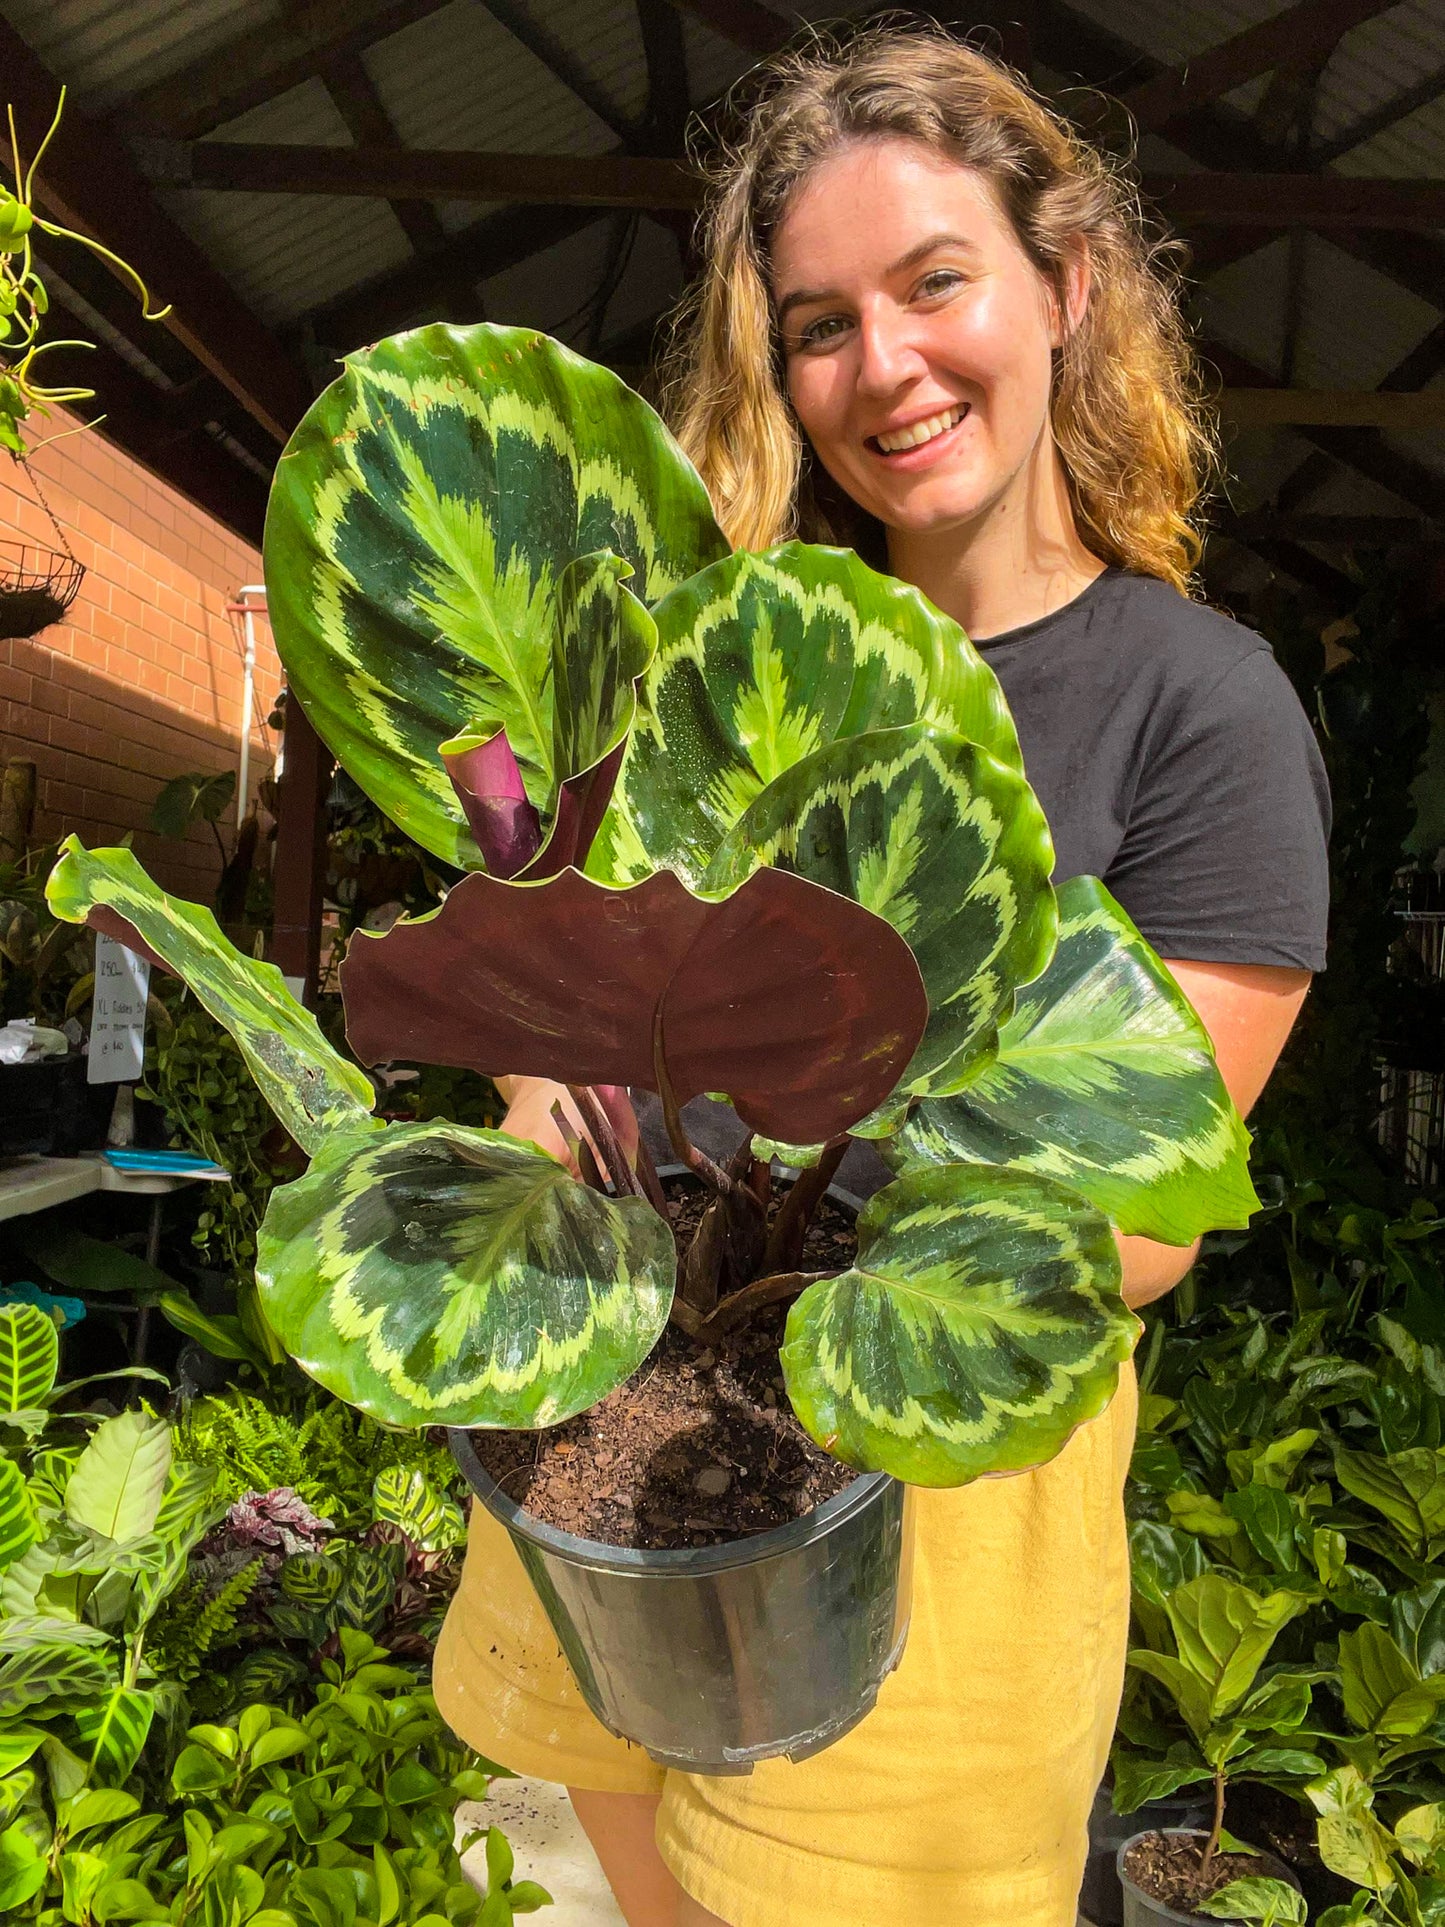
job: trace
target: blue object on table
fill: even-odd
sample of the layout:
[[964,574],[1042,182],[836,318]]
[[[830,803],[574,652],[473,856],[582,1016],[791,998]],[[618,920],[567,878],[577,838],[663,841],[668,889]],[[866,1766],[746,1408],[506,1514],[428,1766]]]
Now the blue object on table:
[[0,1286],[0,1307],[24,1303],[36,1306],[59,1323],[62,1329],[78,1324],[86,1317],[86,1307],[81,1299],[71,1296],[55,1295],[27,1281],[19,1281],[7,1286]]
[[229,1171],[204,1156],[168,1150],[135,1150],[107,1149],[103,1154],[106,1161],[119,1171],[132,1174],[184,1176],[189,1175],[230,1175]]

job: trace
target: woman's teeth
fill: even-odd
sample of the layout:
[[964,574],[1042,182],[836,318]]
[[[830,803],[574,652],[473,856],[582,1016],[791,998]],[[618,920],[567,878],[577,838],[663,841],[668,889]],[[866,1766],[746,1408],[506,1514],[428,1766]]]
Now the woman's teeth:
[[892,433],[878,435],[875,439],[878,447],[885,453],[897,452],[926,443],[956,425],[966,411],[963,406],[957,406],[941,414]]

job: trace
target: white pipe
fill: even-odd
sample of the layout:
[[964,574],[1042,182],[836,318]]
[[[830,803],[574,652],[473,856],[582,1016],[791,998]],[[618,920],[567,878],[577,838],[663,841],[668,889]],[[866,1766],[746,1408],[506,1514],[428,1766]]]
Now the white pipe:
[[246,585],[239,590],[237,599],[243,615],[245,641],[243,690],[236,817],[238,828],[244,820],[248,805],[250,742],[253,712],[256,651],[254,622],[255,606],[250,598],[259,598],[264,608],[266,593],[264,585]]

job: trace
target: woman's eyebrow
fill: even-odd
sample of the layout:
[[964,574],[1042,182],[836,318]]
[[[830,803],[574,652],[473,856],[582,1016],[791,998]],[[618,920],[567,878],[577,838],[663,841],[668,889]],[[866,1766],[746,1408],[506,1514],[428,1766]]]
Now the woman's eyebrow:
[[[959,248],[971,253],[977,253],[976,246],[965,237],[951,232],[940,232],[925,238],[892,263],[885,272],[890,276],[906,271],[934,252],[945,247]],[[839,299],[837,290],[798,289],[789,293],[778,303],[777,320],[780,324],[794,308]]]

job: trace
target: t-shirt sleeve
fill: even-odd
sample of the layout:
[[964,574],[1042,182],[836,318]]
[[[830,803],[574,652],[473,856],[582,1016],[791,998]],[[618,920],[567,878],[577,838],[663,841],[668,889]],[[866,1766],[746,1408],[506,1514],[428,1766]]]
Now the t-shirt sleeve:
[[1165,958],[1290,966],[1316,971],[1324,968],[1329,894],[1327,843],[1330,826],[1329,786],[1315,736],[1290,682],[1266,648],[1240,659],[1212,688],[1181,703],[1144,760],[1120,848],[1104,880],[1154,948]]

